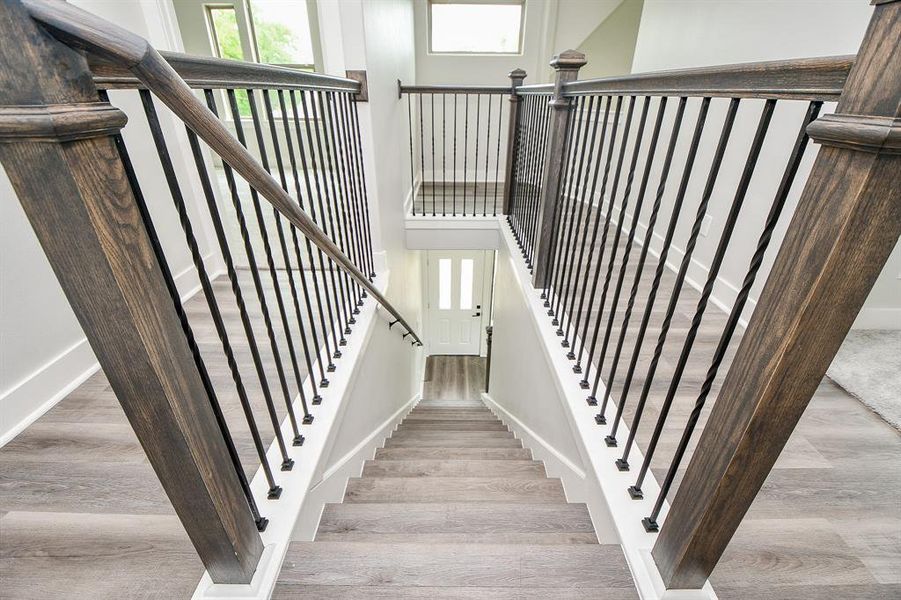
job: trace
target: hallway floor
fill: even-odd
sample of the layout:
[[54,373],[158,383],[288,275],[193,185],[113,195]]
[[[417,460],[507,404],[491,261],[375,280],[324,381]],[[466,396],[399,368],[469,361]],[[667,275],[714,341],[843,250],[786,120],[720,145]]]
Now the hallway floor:
[[560,480],[547,478],[544,467],[482,403],[479,396],[484,380],[484,358],[460,356],[431,356],[427,362],[424,397],[364,467],[361,477],[349,479],[343,503],[326,505],[314,542],[293,542],[289,548],[273,598],[284,600],[323,598],[473,598],[536,599],[552,597],[576,598],[638,599],[620,545],[599,545],[586,505],[567,503]]

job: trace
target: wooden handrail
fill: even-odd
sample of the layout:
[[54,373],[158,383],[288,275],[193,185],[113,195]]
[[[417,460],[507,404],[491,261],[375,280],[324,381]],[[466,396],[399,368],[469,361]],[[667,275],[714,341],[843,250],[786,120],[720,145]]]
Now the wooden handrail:
[[663,71],[576,81],[563,85],[564,96],[596,94],[626,94],[633,95],[729,97],[821,101],[836,101],[841,93],[855,57],[843,56],[746,63],[708,67]]
[[[331,91],[360,93],[361,83],[355,80],[309,72],[282,66],[248,62],[162,51],[161,55],[184,81],[192,88],[225,89],[285,89]],[[131,89],[143,87],[143,83],[125,65],[89,54],[88,61],[96,86],[108,89]]]
[[551,95],[554,91],[554,84],[532,84],[528,85],[520,86],[516,88],[516,93],[519,95]]
[[505,94],[511,92],[511,86],[467,85],[404,85],[398,81],[398,89],[400,95],[407,93],[469,93],[492,94]]
[[322,251],[337,263],[377,300],[406,330],[418,344],[422,345],[421,339],[399,312],[312,219],[220,122],[213,113],[196,98],[190,87],[159,52],[143,38],[94,15],[63,2],[50,2],[46,0],[24,0],[23,4],[34,19],[52,31],[61,41],[94,54],[103,59],[127,69],[151,91],[214,151]]

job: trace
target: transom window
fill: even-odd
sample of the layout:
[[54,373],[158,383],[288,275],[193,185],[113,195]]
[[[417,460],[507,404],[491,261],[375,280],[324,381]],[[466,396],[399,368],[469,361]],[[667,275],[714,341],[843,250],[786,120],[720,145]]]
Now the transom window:
[[521,47],[524,0],[428,0],[429,15],[429,50],[433,53],[516,54],[521,52]]

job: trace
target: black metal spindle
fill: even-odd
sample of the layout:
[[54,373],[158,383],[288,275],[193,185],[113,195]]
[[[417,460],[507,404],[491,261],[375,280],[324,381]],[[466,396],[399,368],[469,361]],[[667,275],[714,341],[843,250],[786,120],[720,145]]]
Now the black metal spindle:
[[[580,318],[580,314],[573,315],[574,304],[581,279],[583,294],[587,284],[582,275],[581,269],[588,237],[588,232],[591,219],[593,201],[606,134],[610,107],[613,101],[612,97],[608,97],[603,119],[600,142],[597,138],[598,125],[601,120],[601,108],[603,104],[603,98],[598,98],[587,156],[588,167],[582,187],[581,197],[575,222],[576,238],[568,263],[568,270],[563,288],[564,292],[561,307],[559,335],[565,335],[561,345],[565,348],[570,346],[569,335],[570,326]],[[615,122],[611,137],[611,146],[607,154],[611,154],[613,142],[616,136]],[[597,150],[597,164],[592,168],[594,151]],[[567,300],[571,298],[570,307],[566,310]],[[566,331],[563,330],[564,315],[566,319]],[[593,180],[589,193],[588,179]],[[577,246],[579,250],[578,261],[575,256]],[[577,280],[573,281],[574,272],[579,276]],[[589,101],[589,115],[591,108],[592,96]],[[599,210],[595,223],[601,218]],[[574,356],[571,349],[567,356]],[[583,230],[580,236],[579,231],[580,225]],[[604,198],[602,194],[599,206]],[[583,226],[583,213],[585,216]]]
[[550,109],[542,104],[539,98],[535,98],[534,105],[535,122],[534,161],[531,167],[531,179],[528,187],[529,193],[528,206],[529,214],[528,218],[527,255],[528,265],[531,271],[534,260],[535,243],[539,218],[540,196],[546,150],[546,141],[550,118]]
[[481,94],[476,92],[476,112],[475,135],[474,170],[473,204],[473,216],[477,216],[478,181],[479,149],[480,127],[480,114],[481,110],[480,106]]
[[[550,246],[547,254],[548,258],[547,273],[553,273],[555,269],[559,245],[559,233],[562,229],[561,223],[565,212],[565,199],[556,203],[552,219],[552,231],[556,232],[550,239]],[[574,147],[575,141],[574,137],[577,120],[573,116],[574,110],[571,106],[567,113],[567,120],[565,128],[565,137],[563,145],[563,160],[560,173],[567,173],[573,163]],[[544,300],[544,307],[549,309],[548,316],[553,316],[553,310],[551,310],[551,277],[546,277],[540,298]],[[546,106],[545,110],[549,122],[551,110],[550,106]],[[565,178],[561,183],[561,190],[565,182]]]
[[425,182],[425,147],[424,124],[424,117],[423,94],[419,92],[418,97],[419,101],[420,141],[421,176],[420,177],[419,196],[422,201],[422,208],[421,212],[422,216],[426,216],[426,207],[424,194]]
[[431,183],[432,217],[436,216],[435,167],[435,103],[434,99],[435,93],[430,93],[430,114],[431,124],[430,128],[431,150],[431,160],[430,164],[431,168]]
[[[350,227],[354,249],[359,269],[364,272],[370,270],[365,249],[365,235],[363,229],[362,198],[362,190],[353,149],[353,141],[351,135],[350,94],[343,93],[338,96],[336,111],[340,108],[338,123],[344,150],[345,171],[349,182],[349,193],[351,201],[349,208],[351,219]],[[357,303],[358,308],[362,303],[362,288],[361,295]],[[355,308],[354,313],[359,315],[359,309]]]
[[[710,98],[703,98],[676,197],[655,273],[629,369],[620,401],[624,402],[634,374],[640,350],[663,274],[667,267],[666,262],[675,230],[682,212],[682,207],[698,150],[710,104]],[[624,470],[628,470],[628,455],[634,440],[647,397],[643,387],[643,392],[636,406],[636,411],[624,450],[618,466]],[[728,135],[731,130],[731,120],[727,117],[717,150],[724,150]],[[711,191],[718,172],[719,162],[715,157],[708,178],[708,186]],[[630,487],[629,491],[633,498],[643,497],[639,488]],[[671,300],[678,297],[680,288],[678,280],[671,293]],[[653,377],[653,372],[656,368],[656,362],[652,358],[652,365],[648,371],[649,377]],[[659,339],[665,340],[666,318]],[[646,389],[651,389],[646,381]]]
[[[321,172],[317,177],[317,181],[321,180],[322,193],[318,195],[321,220],[320,227],[337,243],[337,236],[332,209],[332,201],[335,196],[334,189],[334,179],[331,173],[331,159],[323,149],[323,139],[324,135],[321,130],[325,127],[325,112],[321,92],[310,93],[311,106],[317,125],[314,129],[316,141],[316,153]],[[345,332],[349,318],[346,313],[346,296],[344,288],[344,280],[340,272],[336,277],[336,267],[333,260],[329,258],[329,278],[331,282],[332,298],[336,307],[335,316],[339,318],[334,324],[334,329],[336,348],[333,356],[339,359],[342,355],[338,347],[346,345]],[[326,178],[326,171],[330,173]]]
[[499,170],[501,151],[501,141],[503,130],[503,109],[504,95],[498,94],[498,122],[497,145],[495,167],[494,198],[492,212],[492,216],[497,216],[497,206],[499,174]]
[[[648,221],[644,241],[641,246],[630,295],[624,315],[616,348],[605,387],[605,397],[609,395],[613,386],[630,320],[641,281],[641,277],[653,237],[676,146],[681,129],[681,125],[687,103],[687,97],[681,97],[675,117],[666,154],[664,160],[654,201]],[[611,433],[615,437],[616,430],[622,416],[627,395],[621,394]],[[667,98],[663,97],[660,102],[658,117],[658,124],[664,113]],[[619,458],[615,463],[620,470],[628,470],[628,463]],[[639,344],[643,338],[649,316],[648,314],[639,332]],[[634,235],[639,215],[637,208],[630,236]],[[649,157],[644,176],[646,182],[650,171],[651,165]],[[602,414],[595,419],[600,424],[607,423]]]
[[466,217],[466,203],[467,193],[466,193],[468,177],[467,173],[468,163],[468,146],[469,114],[470,94],[467,93],[463,95],[465,99],[464,102],[465,111],[464,118],[464,131],[463,154],[464,161],[463,168],[463,179],[462,216]]
[[[597,305],[598,310],[592,333],[588,357],[584,369],[584,375],[583,379],[587,379],[591,367],[594,363],[593,359],[596,348],[598,336],[609,289],[610,282],[618,251],[618,244],[625,214],[625,197],[624,195],[617,224],[613,227],[615,231],[614,240],[610,247],[606,273],[600,299]],[[632,96],[630,100],[616,167],[605,222],[605,226],[599,250],[600,255],[595,270],[595,282],[599,275],[602,263],[602,259],[607,249],[607,241],[613,216],[616,193],[618,189],[628,142],[636,97]],[[596,373],[600,374],[603,364],[603,357],[599,357]],[[607,172],[601,192],[601,198],[605,194]],[[612,156],[614,148],[611,143],[610,151]],[[615,307],[610,307],[611,314],[615,311]],[[618,102],[617,109],[618,114],[621,106]],[[586,320],[586,331],[588,323]],[[593,298],[589,306],[593,303]]]
[[[571,119],[574,123],[574,134],[572,144],[567,147],[567,153],[569,157],[569,171],[561,182],[556,202],[560,207],[559,216],[555,224],[554,235],[556,239],[554,256],[549,265],[551,275],[548,296],[549,300],[553,290],[553,298],[548,315],[553,317],[552,325],[559,327],[560,320],[559,305],[562,294],[561,283],[561,276],[566,266],[565,257],[568,250],[567,237],[567,231],[571,231],[572,224],[574,219],[570,213],[575,210],[575,200],[571,192],[574,182],[579,179],[584,163],[588,132],[583,118],[585,107],[585,97],[578,97],[570,109]],[[579,152],[580,141],[582,151]]]
[[[371,283],[375,279],[376,273],[373,252],[372,233],[368,195],[362,149],[362,138],[356,101],[349,106],[353,128],[352,146],[354,150],[356,167],[360,184],[362,220],[362,225],[365,236],[365,252],[369,269],[369,279]],[[363,298],[368,296],[364,289],[362,293]]]
[[[329,323],[334,323],[331,302],[325,275],[325,259],[324,254],[320,248],[316,246],[319,270],[322,275],[322,285],[314,267],[313,246],[309,239],[305,237],[306,246],[311,265],[311,275],[317,304],[325,351],[325,361],[320,360],[320,365],[327,360],[326,372],[334,372],[335,366],[332,361],[332,353],[329,341],[329,326],[326,322],[327,314]],[[307,162],[307,152],[304,147],[296,96],[294,90],[290,90],[289,95],[291,102],[293,122],[298,144],[298,149],[311,218],[316,222],[316,204],[313,199],[313,188],[310,183],[310,177],[311,169]],[[321,195],[316,170],[315,157],[312,151],[312,139],[304,94],[301,91],[301,100],[303,107],[307,144],[310,149],[310,153],[314,183],[317,195]],[[330,383],[323,373],[320,387],[327,387]],[[298,193],[299,207],[304,208],[302,196]],[[317,356],[320,350],[317,343]]]
[[649,523],[655,523],[670,489],[704,405],[736,329],[772,238],[773,231],[781,215],[808,143],[806,128],[818,115],[823,102],[810,102],[761,234],[747,271],[716,348],[709,368],[697,399],[693,407],[661,487],[660,494],[648,519]]
[[[305,416],[309,414],[302,388],[302,383],[287,314],[285,307],[273,253],[270,244],[268,230],[256,190],[251,187],[251,198],[263,245],[266,260],[276,299],[276,306],[280,317],[288,348],[290,361],[301,395]],[[293,407],[292,396],[289,390],[279,347],[277,343],[273,324],[270,334],[270,342],[289,418],[295,438],[295,445],[300,445],[304,440],[299,431]],[[261,163],[266,170],[270,171],[260,120],[253,91],[248,89],[246,92],[251,112]],[[274,218],[278,224],[280,242],[284,243],[284,236],[277,210],[273,206]],[[239,138],[243,137],[243,126],[239,123],[235,123],[236,131],[241,131]],[[261,306],[264,306],[263,292],[262,288],[258,291],[261,298]]]
[[[291,330],[289,318],[285,307],[277,268],[272,256],[269,255],[269,268],[289,352],[290,363],[294,374],[304,415],[303,420],[305,424],[312,423],[313,418],[309,411],[303,384],[303,378],[300,372],[299,364]],[[302,339],[306,344],[301,313],[281,216],[277,209],[273,205],[273,213],[279,245],[289,281],[289,286]],[[264,91],[262,95],[269,125],[274,154],[282,187],[287,192],[288,188],[272,111],[271,101],[268,93]],[[266,170],[271,173],[261,122],[253,95],[249,90],[248,95],[257,143],[259,147],[261,163]],[[288,408],[293,425],[297,426],[292,403]],[[265,228],[262,211],[257,214],[261,228]],[[301,435],[295,429],[295,436]]]
[[[297,228],[291,224],[290,228],[296,261],[307,313],[310,332],[312,339],[313,353],[311,353],[305,334],[302,338],[306,361],[313,391],[312,404],[316,405],[321,403],[322,399],[318,391],[312,365],[312,354],[315,353],[320,373],[320,386],[322,381],[327,381],[323,361],[319,360],[319,352],[320,348],[313,308],[302,255],[298,239]],[[278,96],[288,153],[290,169],[294,180],[296,197],[299,207],[303,209],[303,196],[289,121],[289,115],[283,91],[279,89]],[[308,256],[312,267],[313,258],[310,241],[304,236]],[[298,145],[302,150],[302,138],[301,140],[299,127],[296,132]],[[322,310],[317,283],[316,288],[316,298]]]
[[[716,249],[709,269],[708,276],[699,299],[673,374],[640,470],[635,487],[640,489],[648,470],[673,401],[678,388],[699,328],[737,221],[755,170],[776,103],[776,99],[770,99],[765,103],[751,147]],[[657,530],[656,513],[642,521],[647,530]],[[738,101],[733,99],[733,105],[737,107]],[[704,215],[699,211],[701,221]],[[701,223],[696,223],[699,230]]]
[[538,137],[537,131],[538,127],[537,104],[534,98],[529,98],[526,105],[527,116],[526,120],[527,126],[525,133],[525,142],[523,150],[523,184],[521,188],[521,199],[523,214],[523,221],[522,244],[521,250],[530,269],[531,267],[531,256],[529,249],[531,237],[532,204],[535,167],[537,153]]
[[[291,293],[298,324],[304,357],[313,395],[312,400],[314,404],[321,401],[314,375],[311,353],[297,293],[296,283],[288,249],[281,231],[281,218],[276,215],[278,229]],[[264,102],[280,180],[285,191],[289,191],[270,95],[264,93]],[[308,289],[304,273],[303,262],[296,229],[289,221],[288,227],[292,237],[293,248],[301,281],[306,308],[310,317],[309,326],[315,345],[316,341],[315,323],[312,317],[312,311]],[[301,196],[300,184],[297,175],[293,146],[288,123],[283,91],[278,89],[277,94],[285,136],[285,141],[299,204]],[[300,384],[302,404],[305,412],[303,423],[308,425],[314,419],[307,409],[302,387]],[[324,371],[320,373],[324,376]]]
[[[215,417],[246,500],[259,531],[265,531],[269,520],[261,516],[251,490],[232,436],[194,334],[183,305],[173,276],[161,244],[127,148],[121,133],[113,135],[114,142],[152,247],[196,365]],[[211,283],[198,246],[179,186],[176,193],[172,194],[192,257],[206,300],[212,299],[214,320],[227,360],[231,358],[230,367],[234,364],[233,353],[216,304]],[[160,156],[162,164],[167,165],[167,182],[171,185],[174,180],[177,185],[177,180],[168,178],[170,173],[174,176],[167,150],[164,145]],[[270,486],[275,484],[264,452],[258,452],[264,472],[268,471]],[[240,395],[244,390],[242,381],[235,365],[233,377],[237,374],[235,383]],[[100,101],[110,103],[106,90],[98,90]],[[248,423],[252,430],[258,429],[251,413]],[[155,126],[159,132],[159,123]],[[165,140],[161,135],[158,139]]]
[[[261,309],[278,377],[278,380],[286,406],[291,406],[291,399],[274,328],[252,245],[237,186],[235,185],[231,192],[247,257],[252,279]],[[253,187],[249,186],[252,203],[256,214],[264,245],[264,250],[271,269],[273,262],[257,193]],[[283,459],[282,470],[290,470],[293,466],[293,461],[287,456],[275,407],[272,404],[269,408],[270,418],[282,451]],[[235,124],[236,134],[239,142],[246,147],[242,124],[237,101],[234,90],[228,89],[227,95]],[[294,445],[301,445],[303,440],[296,428],[296,418],[291,421],[295,436]],[[235,182],[230,168],[226,170],[227,177],[231,176],[229,186]],[[265,378],[261,363],[258,367],[260,377]],[[289,409],[289,416],[294,413]]]
[[458,94],[456,92],[453,94],[454,106],[453,135],[453,153],[452,176],[453,180],[452,209],[452,215],[456,217],[456,198],[457,158],[457,127],[458,115],[457,98]]
[[[216,201],[209,182],[205,164],[195,134],[188,129],[188,135],[212,220],[238,309],[240,317],[264,399],[283,461],[282,470],[290,469],[293,463],[287,456],[286,450],[268,381],[242,291]],[[231,167],[223,161],[223,169],[246,249],[249,242],[249,238],[237,187]],[[265,457],[265,451],[254,422],[250,427],[257,451]],[[273,482],[271,475],[266,478],[270,486],[268,498],[278,498],[283,490]],[[218,117],[215,101],[212,90],[204,90],[208,107]],[[248,422],[254,419],[252,410],[245,394],[241,401]],[[248,263],[255,266],[251,248],[248,254]],[[234,377],[237,372],[237,366],[235,362],[230,365]],[[268,461],[262,460],[263,464],[268,466]]]
[[489,166],[490,154],[489,150],[490,146],[491,122],[491,95],[489,94],[486,99],[486,103],[488,107],[486,122],[487,120],[485,151],[485,181],[483,193],[483,217],[487,216],[487,202],[488,182]]
[[413,139],[413,128],[412,105],[412,94],[408,94],[407,97],[408,121],[409,131],[410,157],[411,194],[411,209],[413,216],[416,216],[416,208],[415,204],[416,198],[415,175],[414,150]]
[[[316,93],[319,100],[324,131],[323,136],[325,151],[325,162],[328,166],[328,180],[330,184],[331,194],[326,206],[331,230],[334,240],[341,250],[347,255],[348,250],[345,238],[343,215],[344,210],[343,189],[340,185],[340,178],[336,142],[331,111],[331,92],[320,92]],[[356,303],[353,297],[355,285],[345,270],[337,268],[339,284],[345,317],[343,335],[350,335],[351,330],[350,326],[355,323],[352,310]],[[346,339],[342,337],[338,344],[346,346]]]

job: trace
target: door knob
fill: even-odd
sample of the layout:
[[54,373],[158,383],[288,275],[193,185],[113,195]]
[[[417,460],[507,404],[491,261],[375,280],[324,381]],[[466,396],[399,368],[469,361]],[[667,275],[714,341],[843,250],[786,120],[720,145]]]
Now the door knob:
[[473,317],[477,317],[481,316],[481,312],[477,312],[476,314],[472,315]]

